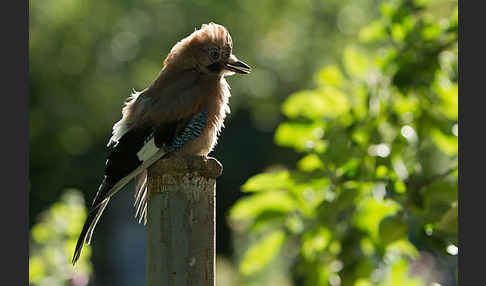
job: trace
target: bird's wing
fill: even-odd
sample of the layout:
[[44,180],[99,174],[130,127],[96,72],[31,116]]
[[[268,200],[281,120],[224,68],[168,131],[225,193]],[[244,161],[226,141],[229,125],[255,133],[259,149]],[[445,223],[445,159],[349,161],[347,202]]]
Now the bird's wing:
[[104,184],[110,187],[100,188],[93,202],[92,211],[100,206],[103,201],[111,196],[132,179],[169,152],[176,151],[188,142],[198,137],[205,128],[207,119],[207,111],[205,110],[186,118],[161,125],[155,128],[151,128],[139,130],[132,130],[128,132],[121,138],[108,157],[105,169],[105,177]]
[[[140,176],[151,165],[170,152],[176,151],[181,148],[184,144],[198,137],[205,128],[207,119],[207,111],[204,110],[189,117],[160,125],[154,128],[148,127],[143,127],[130,130],[123,135],[112,149],[106,162],[104,179],[96,195],[78,240],[73,259],[73,265],[79,259],[82,248],[85,242],[89,244],[95,227],[110,198],[132,179],[137,176]],[[146,186],[140,185],[141,190],[137,191],[140,196],[139,202],[136,204],[139,213],[141,211],[140,217],[146,218]]]

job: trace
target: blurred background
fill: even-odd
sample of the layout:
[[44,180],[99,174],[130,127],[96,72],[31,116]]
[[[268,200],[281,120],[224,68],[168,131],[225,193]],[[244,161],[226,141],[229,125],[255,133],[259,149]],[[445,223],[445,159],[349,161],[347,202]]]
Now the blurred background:
[[231,111],[218,145],[211,155],[223,164],[225,170],[217,182],[217,285],[431,285],[457,285],[457,167],[458,137],[457,2],[448,0],[339,0],[241,1],[195,0],[181,1],[147,0],[137,1],[45,0],[30,2],[29,23],[30,139],[29,191],[30,243],[29,276],[31,285],[145,285],[145,229],[134,220],[133,182],[114,197],[97,226],[92,245],[84,250],[81,262],[73,270],[69,262],[86,213],[101,180],[112,125],[121,118],[121,106],[132,90],[142,90],[154,80],[172,46],[204,23],[213,22],[226,26],[232,35],[235,55],[253,67],[251,75],[226,78],[232,88]]

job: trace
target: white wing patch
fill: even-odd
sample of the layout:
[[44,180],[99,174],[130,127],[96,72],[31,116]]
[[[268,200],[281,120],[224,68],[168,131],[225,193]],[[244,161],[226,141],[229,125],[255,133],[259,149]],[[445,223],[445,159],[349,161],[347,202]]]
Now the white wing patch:
[[130,126],[129,126],[127,118],[131,107],[141,93],[134,90],[133,90],[130,96],[128,97],[122,110],[122,117],[119,121],[114,124],[112,132],[112,136],[109,141],[107,145],[108,146],[115,144],[115,147],[121,137],[128,131]]
[[156,147],[154,140],[154,137],[144,144],[144,145],[137,154],[138,159],[143,162],[150,158],[159,151],[160,148]]

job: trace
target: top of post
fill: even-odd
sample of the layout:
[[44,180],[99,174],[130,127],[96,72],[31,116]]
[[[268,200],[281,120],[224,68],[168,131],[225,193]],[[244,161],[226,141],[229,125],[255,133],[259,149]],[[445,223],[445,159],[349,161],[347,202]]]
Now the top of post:
[[196,172],[203,177],[215,179],[221,175],[223,167],[219,161],[212,157],[184,155],[180,154],[174,154],[161,159],[152,165],[148,170],[150,175],[154,176],[159,176],[168,174],[177,175]]

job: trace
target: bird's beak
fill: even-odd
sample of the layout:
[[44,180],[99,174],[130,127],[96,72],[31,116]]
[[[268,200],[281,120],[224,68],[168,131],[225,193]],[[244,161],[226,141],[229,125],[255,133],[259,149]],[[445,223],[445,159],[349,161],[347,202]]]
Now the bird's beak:
[[236,58],[236,56],[232,55],[231,55],[226,63],[224,63],[225,70],[226,69],[230,71],[242,74],[249,74],[251,71],[251,67]]

